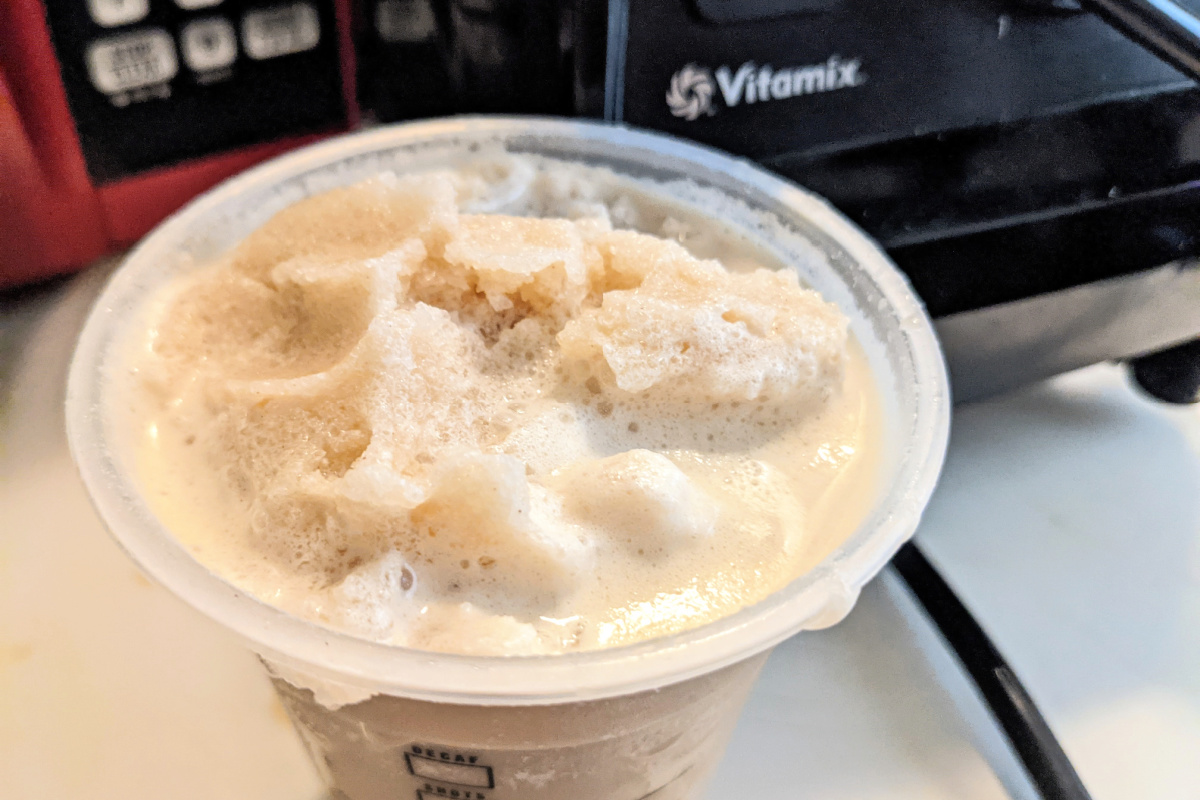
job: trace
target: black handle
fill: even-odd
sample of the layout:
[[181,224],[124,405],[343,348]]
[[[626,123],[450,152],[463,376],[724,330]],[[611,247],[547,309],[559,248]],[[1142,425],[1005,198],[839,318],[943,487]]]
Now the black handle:
[[1200,83],[1200,17],[1171,0],[1081,0],[1081,5],[1097,14],[1114,27],[1194,80]]
[[946,582],[915,545],[909,542],[900,549],[892,562],[899,575],[951,648],[974,682],[1043,800],[1090,800],[1090,796],[1061,746],[1025,688],[974,618]]

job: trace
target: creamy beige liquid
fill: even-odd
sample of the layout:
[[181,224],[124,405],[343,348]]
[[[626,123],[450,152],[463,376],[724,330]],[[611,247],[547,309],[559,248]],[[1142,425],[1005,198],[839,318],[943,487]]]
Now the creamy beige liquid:
[[523,157],[503,157],[447,174],[381,179],[310,199],[280,214],[225,258],[171,287],[148,308],[150,337],[132,351],[129,392],[139,471],[154,510],[199,559],[232,582],[287,611],[369,639],[446,652],[519,655],[613,646],[694,627],[757,602],[815,565],[851,533],[873,502],[882,413],[865,359],[838,312],[751,246],[691,209],[663,204],[651,190],[608,172]]

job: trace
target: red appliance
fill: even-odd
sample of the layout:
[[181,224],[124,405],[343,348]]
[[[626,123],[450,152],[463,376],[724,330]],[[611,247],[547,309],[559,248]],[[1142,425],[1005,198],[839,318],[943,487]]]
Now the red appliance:
[[1,0],[0,5],[0,245],[0,287],[70,271],[115,248],[131,243],[199,192],[254,163],[296,146],[357,124],[349,0],[30,0]]

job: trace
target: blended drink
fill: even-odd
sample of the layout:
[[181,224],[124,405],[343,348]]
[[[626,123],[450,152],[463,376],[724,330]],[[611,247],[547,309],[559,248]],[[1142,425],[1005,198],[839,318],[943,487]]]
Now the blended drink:
[[[606,169],[499,151],[479,154],[455,169],[391,174],[313,196],[283,210],[221,258],[171,283],[145,303],[139,336],[127,344],[125,376],[115,385],[142,489],[151,509],[198,560],[231,583],[292,615],[371,641],[431,652],[502,657],[544,656],[622,646],[701,626],[763,600],[821,562],[855,530],[876,500],[883,417],[870,368],[842,313],[751,241],[704,213]],[[471,706],[360,692],[283,665],[270,665],[278,689],[335,795],[358,800],[449,797],[485,800],[631,800],[693,797],[717,759],[764,655],[652,691],[575,704]]]
[[[750,245],[722,235],[717,221],[690,219],[608,171],[529,158],[498,157],[457,171],[377,179],[313,197],[280,213],[219,262],[170,287],[153,305],[128,389],[142,437],[140,473],[153,507],[197,558],[235,584],[296,615],[375,640],[434,651],[495,655],[539,654],[621,645],[706,623],[762,599],[817,562],[858,524],[873,495],[880,420],[868,367],[848,338],[846,317],[786,270],[760,268]],[[698,259],[686,246],[693,242],[722,260]]]

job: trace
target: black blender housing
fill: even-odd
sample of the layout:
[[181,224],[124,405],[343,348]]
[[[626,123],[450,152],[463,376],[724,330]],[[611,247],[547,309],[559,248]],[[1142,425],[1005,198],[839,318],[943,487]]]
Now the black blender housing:
[[[1200,254],[1200,91],[1191,80],[1107,21],[1065,0],[446,0],[366,0],[359,28],[360,100],[382,121],[455,113],[493,112],[580,115],[661,130],[746,156],[826,197],[881,243],[912,282],[934,318],[960,318],[943,332],[958,397],[975,396],[1097,359],[1136,356],[1200,335],[1200,301],[1156,332],[1131,324],[1114,338],[1060,357],[1062,325],[1036,335],[1043,308],[1022,312],[1021,301],[1139,275]],[[998,361],[985,359],[960,315],[992,310],[978,334],[993,337],[1019,326],[1023,347],[1042,347],[1032,359],[1018,349]],[[1125,2],[1107,5],[1153,7],[1163,3]]]

